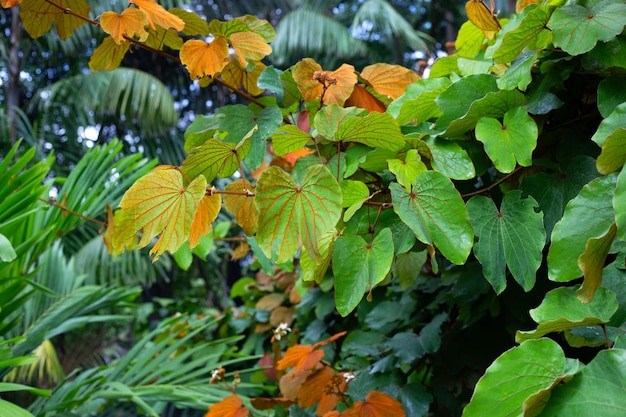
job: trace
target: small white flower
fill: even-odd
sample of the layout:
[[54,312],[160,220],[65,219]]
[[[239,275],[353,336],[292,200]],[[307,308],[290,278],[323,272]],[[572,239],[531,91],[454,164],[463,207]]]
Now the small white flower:
[[287,323],[280,323],[277,327],[277,328],[273,330],[275,340],[281,340],[282,337],[287,335],[292,330]]
[[346,383],[348,383],[353,380],[356,379],[356,375],[352,372],[351,372],[342,373]]
[[211,378],[215,380],[218,380],[220,376],[220,370],[218,369],[216,369],[211,372]]

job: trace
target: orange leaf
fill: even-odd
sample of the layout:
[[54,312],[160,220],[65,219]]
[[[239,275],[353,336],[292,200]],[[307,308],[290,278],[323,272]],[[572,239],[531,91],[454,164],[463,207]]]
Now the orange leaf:
[[304,370],[311,370],[320,362],[324,355],[324,350],[314,350],[313,345],[295,345],[287,349],[284,356],[277,364],[277,370],[283,370],[295,366],[295,371],[298,372]]
[[191,230],[191,226],[200,202],[205,193],[206,179],[202,176],[198,176],[185,188],[182,173],[175,168],[165,170],[155,170],[137,180],[125,193],[119,205],[121,209],[116,212],[114,220],[115,226],[112,237],[114,253],[121,253],[125,247],[133,245],[136,240],[137,233],[143,232],[138,247],[143,247],[150,243],[154,237],[160,234],[150,253],[155,255],[153,262],[157,260],[160,255],[166,251],[173,253],[186,241]]
[[244,242],[240,242],[238,246],[234,249],[231,259],[233,261],[238,260],[243,258],[248,254],[250,250],[250,246],[248,243]]
[[342,413],[341,415],[338,411],[335,410],[333,410],[328,412],[324,414],[323,413],[323,417],[342,417]]
[[352,408],[344,411],[341,417],[405,417],[406,415],[402,406],[398,401],[383,392],[375,391],[371,391],[366,397],[365,402],[358,401],[354,403]]
[[532,4],[536,4],[538,0],[517,0],[516,5],[516,13],[520,13],[528,6]]
[[344,64],[336,70],[331,72],[323,71],[322,67],[310,58],[305,58],[294,66],[293,73],[293,77],[296,82],[304,100],[310,102],[319,101],[323,99],[323,103],[343,105],[351,94],[357,81],[357,77],[353,65]]
[[113,70],[119,66],[130,46],[130,42],[123,41],[118,44],[111,36],[105,38],[101,44],[95,49],[89,61],[89,68],[95,72],[102,70]]
[[356,85],[350,97],[346,100],[345,105],[347,107],[353,106],[365,109],[371,112],[385,113],[386,109],[385,104],[360,85]]
[[308,378],[302,385],[297,397],[299,405],[303,408],[311,407],[319,402],[328,386],[329,387],[334,375],[333,369],[328,366],[325,366],[319,370]]
[[4,8],[10,8],[21,3],[21,0],[0,0],[0,5]]
[[153,0],[129,0],[129,3],[134,4],[145,13],[149,24],[152,29],[155,29],[155,25],[158,25],[166,29],[171,28],[181,31],[184,29],[185,24],[182,19],[166,10],[160,5]]
[[258,410],[268,410],[273,408],[277,405],[281,405],[286,409],[293,405],[294,401],[283,397],[273,398],[260,398],[251,398],[251,402],[254,407]]
[[205,417],[246,417],[250,415],[249,409],[244,406],[242,400],[235,395],[231,395],[231,396],[224,399],[220,402],[210,406],[208,411]]
[[101,16],[100,23],[103,30],[107,33],[119,44],[124,40],[124,35],[131,37],[137,35],[140,41],[144,41],[147,37],[148,33],[145,29],[145,27],[148,23],[145,13],[138,9],[134,8],[127,8],[120,14],[113,12],[104,12]]
[[337,333],[322,341],[315,343],[313,346],[314,349],[318,349],[318,348],[333,342],[342,337],[346,335],[347,331],[344,331]]
[[279,382],[279,387],[282,394],[287,399],[295,401],[303,384],[306,380],[313,372],[309,370],[300,372],[293,370],[288,373],[282,376]]
[[216,219],[221,207],[221,197],[218,193],[211,195],[204,195],[199,204],[198,209],[192,222],[190,234],[188,238],[191,250],[198,245],[200,238],[206,235],[208,235],[211,230],[211,223]]
[[246,234],[246,235],[251,236],[255,234],[257,229],[258,211],[255,202],[254,192],[255,188],[247,181],[240,179],[227,185],[224,191],[233,192],[241,192],[248,191],[253,195],[233,194],[224,194],[224,206],[228,211],[234,215],[237,222]]
[[229,36],[228,39],[236,54],[242,67],[246,67],[248,64],[248,60],[253,61],[257,61],[262,59],[271,53],[272,49],[259,34],[252,32],[236,32]]
[[383,95],[388,96],[392,99],[400,97],[405,91],[407,86],[417,81],[421,78],[413,71],[398,65],[393,65],[382,63],[371,65],[364,68],[361,75],[376,92]]
[[296,151],[290,152],[282,156],[282,160],[283,159],[289,163],[292,167],[295,166],[296,161],[300,158],[311,154],[315,152],[311,149],[307,148],[303,148],[301,149]]
[[222,72],[221,76],[224,81],[233,87],[238,88],[242,87],[249,93],[254,96],[262,94],[265,90],[258,87],[257,80],[266,67],[262,62],[254,62],[254,68],[250,71],[248,71],[244,68],[242,68],[238,60],[231,60]]
[[180,51],[180,56],[181,62],[185,65],[189,72],[192,79],[208,76],[212,77],[223,70],[227,63],[228,55],[228,45],[225,38],[217,36],[210,45],[201,40],[190,40],[184,43]]
[[[38,38],[50,30],[52,23],[54,23],[59,37],[63,40],[68,39],[76,28],[88,23],[84,20],[75,15],[85,16],[89,15],[90,9],[85,0],[58,0],[54,2],[54,5],[45,0],[31,0],[21,4],[20,15],[23,25],[26,30],[32,38]],[[65,9],[70,9],[74,14],[65,13]]]
[[469,0],[465,6],[468,18],[473,24],[485,32],[497,32],[502,28],[497,17],[489,7],[481,0]]

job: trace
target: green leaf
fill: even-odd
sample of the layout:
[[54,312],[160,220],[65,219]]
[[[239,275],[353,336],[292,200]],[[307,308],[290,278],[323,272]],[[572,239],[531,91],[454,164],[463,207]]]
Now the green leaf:
[[455,42],[456,54],[461,57],[468,58],[473,58],[480,52],[485,41],[485,37],[483,31],[468,20],[460,28]]
[[614,110],[621,104],[626,102],[626,84],[621,76],[611,76],[603,79],[598,86],[598,109],[603,117],[605,118],[609,117]]
[[299,150],[308,142],[313,138],[309,133],[305,132],[296,126],[292,125],[282,125],[272,136],[272,141],[273,149],[276,155],[280,156]]
[[452,179],[459,180],[466,180],[474,178],[476,174],[475,168],[472,160],[465,149],[464,149],[456,142],[444,139],[431,137],[426,140],[432,157],[432,166],[434,170],[438,171]]
[[626,162],[626,128],[620,128],[608,136],[603,142],[601,154],[598,156],[596,164],[599,172],[606,175],[621,169]]
[[276,95],[277,101],[279,105],[283,106],[284,89],[280,78],[283,71],[272,66],[267,66],[263,71],[257,80],[257,86],[262,89],[265,89]]
[[613,205],[615,213],[615,219],[617,227],[617,235],[621,241],[626,241],[626,169],[622,169],[617,179],[617,184],[613,198]]
[[251,149],[245,159],[246,164],[252,169],[257,169],[263,162],[266,150],[267,140],[282,124],[282,114],[279,108],[275,106],[268,106],[263,109],[255,119],[258,128],[251,137]]
[[529,312],[534,321],[538,323],[536,330],[530,331],[517,331],[516,338],[517,343],[530,339],[536,339],[552,332],[560,332],[574,327],[581,326],[595,325],[609,322],[610,318],[618,310],[617,298],[613,292],[604,288],[599,288],[591,302],[585,304],[576,297],[576,287],[560,287],[547,293],[539,306]]
[[562,381],[568,374],[566,359],[562,350],[557,343],[549,339],[528,340],[520,345],[505,352],[492,363],[478,382],[470,402],[463,411],[463,417],[496,417],[523,416],[548,396],[551,390]]
[[341,124],[335,137],[336,141],[353,142],[358,142],[372,147],[376,147],[392,151],[399,151],[403,149],[406,143],[404,136],[401,131],[397,121],[389,113],[381,113],[373,112],[364,117],[352,117]]
[[419,175],[412,185],[411,193],[397,183],[390,183],[393,206],[394,210],[400,218],[415,234],[420,241],[429,245],[436,246],[447,259],[456,264],[463,264],[467,258],[473,244],[474,236],[473,230],[469,221],[469,215],[461,197],[449,179],[439,172],[428,171]]
[[626,120],[626,102],[619,104],[609,116],[601,122],[592,138],[592,139],[598,146],[602,147],[607,138],[617,131],[624,128],[624,120]]
[[394,259],[393,270],[394,274],[398,279],[398,281],[403,291],[412,287],[419,273],[425,264],[428,257],[428,251],[424,250],[420,252],[407,252],[398,254]]
[[319,256],[318,241],[325,232],[334,229],[340,217],[342,203],[340,186],[327,168],[321,165],[313,165],[305,171],[302,178],[294,179],[278,167],[273,166],[264,171],[259,178],[256,191],[256,203],[259,210],[257,238],[258,244],[266,255],[280,263],[288,262],[295,254],[301,240],[310,257]]
[[404,161],[397,159],[392,159],[388,160],[389,171],[395,175],[397,182],[410,191],[412,184],[420,173],[424,172],[428,169],[423,162],[422,162],[417,150],[411,148],[406,154]]
[[508,63],[514,61],[524,49],[531,50],[543,49],[551,42],[551,32],[545,27],[550,18],[552,11],[550,7],[540,6],[532,9],[524,16],[516,28],[507,32],[504,36],[502,42],[492,57],[496,63]]
[[476,126],[476,139],[485,144],[485,150],[498,170],[503,173],[509,173],[513,171],[518,163],[522,166],[532,166],[532,152],[536,147],[538,135],[538,129],[536,124],[523,108],[517,107],[506,112],[502,125],[499,120],[489,117],[480,118]]
[[613,194],[616,184],[617,176],[613,174],[606,177],[601,177],[596,179],[584,186],[579,195],[568,203],[562,219],[555,225],[551,238],[552,242],[547,257],[549,279],[559,282],[566,282],[582,276],[582,272],[578,265],[578,258],[584,253],[588,239],[601,237],[607,232],[610,226],[615,220],[615,214],[612,204]]
[[222,138],[225,142],[234,143],[240,143],[244,138],[249,136],[253,130],[257,129],[257,124],[255,120],[255,115],[248,107],[240,104],[224,106],[216,110],[216,115],[222,116],[219,119],[219,131],[227,133],[226,137]]
[[433,353],[439,350],[441,343],[440,333],[442,324],[448,317],[447,313],[439,313],[427,324],[422,328],[419,335],[412,332],[403,332],[397,333],[385,343],[392,351],[395,356],[404,364],[410,365],[415,361],[427,354]]
[[585,251],[578,259],[578,264],[584,275],[584,280],[582,285],[577,294],[580,300],[584,303],[590,302],[593,298],[597,289],[602,285],[602,274],[606,259],[612,244],[616,235],[617,229],[614,223],[610,225],[608,232],[598,238],[590,238],[587,242]]
[[599,43],[589,54],[589,55],[607,67],[617,67],[626,68],[626,37],[623,36],[619,36],[614,39],[606,43]]
[[184,150],[189,153],[194,148],[203,144],[206,140],[210,139],[219,128],[220,119],[223,115],[212,114],[214,115],[197,115],[191,124],[186,128],[184,135],[185,144],[184,145]]
[[354,310],[361,301],[365,292],[372,289],[385,278],[391,268],[394,253],[391,229],[385,228],[375,237],[371,243],[366,242],[360,235],[344,235],[339,237],[335,243],[332,258],[332,266],[335,277],[335,300],[338,312],[344,317]]
[[592,361],[579,373],[575,375],[568,383],[555,388],[542,415],[553,417],[595,417],[600,415],[604,417],[623,417],[626,411],[626,349],[621,349],[601,350]]
[[179,267],[186,272],[189,268],[193,260],[193,255],[187,240],[173,255],[174,259]]
[[17,255],[10,241],[4,235],[0,233],[0,262],[10,262],[14,260],[17,256]]
[[34,415],[28,411],[22,408],[7,401],[0,399],[0,415],[8,417],[34,417]]
[[340,181],[343,199],[343,207],[347,208],[344,214],[344,221],[347,222],[363,204],[366,201],[370,198],[370,193],[368,188],[362,181],[346,180]]
[[428,78],[419,81],[408,86],[404,94],[388,105],[387,112],[397,119],[399,125],[404,125],[414,120],[419,123],[441,115],[442,112],[435,100],[451,83],[447,78]]
[[329,267],[335,242],[338,236],[334,229],[323,234],[318,243],[318,249],[320,254],[316,262],[309,255],[305,248],[303,248],[300,259],[300,264],[302,272],[302,277],[303,281],[314,281],[318,284],[322,282]]
[[513,61],[511,65],[501,77],[497,81],[498,87],[503,90],[512,90],[516,88],[524,92],[532,80],[532,71],[533,65],[537,59],[537,51],[525,51],[519,55],[519,57]]
[[362,109],[354,107],[344,108],[334,103],[324,107],[324,108],[315,114],[314,121],[314,125],[318,132],[325,138],[332,141],[337,141],[336,136],[342,123],[353,117],[361,115],[366,112]]
[[474,252],[477,258],[482,265],[485,277],[499,295],[506,287],[506,279],[505,270],[507,266],[514,278],[526,292],[534,286],[536,273],[542,261],[542,250],[545,243],[545,232],[543,228],[543,215],[534,211],[538,204],[532,197],[521,199],[521,191],[515,190],[505,194],[499,212],[491,199],[481,196],[476,196],[467,202],[467,207],[474,230],[479,240],[474,246]]
[[592,50],[598,41],[606,42],[611,40],[621,33],[626,23],[626,4],[619,3],[612,0],[604,0],[588,8],[577,4],[566,5],[555,10],[549,22],[549,26],[553,33],[553,43],[571,55],[579,55]]
[[240,144],[221,141],[215,138],[211,138],[200,146],[192,150],[192,153],[183,161],[182,170],[188,178],[192,179],[203,174],[209,183],[217,176],[224,178],[233,174],[239,168],[239,164],[251,149],[251,141],[246,139]]

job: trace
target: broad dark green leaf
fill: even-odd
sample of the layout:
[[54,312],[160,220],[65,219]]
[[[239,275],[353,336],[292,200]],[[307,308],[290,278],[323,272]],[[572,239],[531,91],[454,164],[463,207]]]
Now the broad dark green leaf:
[[263,162],[266,151],[267,139],[281,126],[282,120],[282,114],[279,108],[272,106],[267,106],[255,118],[257,129],[250,138],[251,142],[251,148],[245,160],[250,169],[257,169]]
[[522,107],[516,107],[506,112],[502,125],[496,118],[484,117],[479,120],[476,126],[476,139],[485,144],[485,150],[498,170],[503,173],[511,173],[515,168],[517,163],[522,166],[530,166],[532,162],[532,153],[537,144],[538,132],[537,125]]
[[213,137],[214,133],[219,129],[219,119],[224,116],[216,114],[210,115],[197,115],[191,124],[186,128],[184,135],[185,144],[184,145],[184,150],[188,153],[192,151],[192,149],[203,144],[204,142]]
[[485,277],[491,284],[497,294],[501,293],[506,287],[506,277],[505,270],[507,266],[514,278],[526,292],[534,286],[536,273],[542,261],[542,252],[545,242],[545,232],[543,228],[543,215],[534,211],[538,204],[532,197],[521,199],[521,191],[517,190],[505,194],[499,211],[491,199],[481,196],[476,196],[467,202],[467,207],[474,230],[479,240],[474,246],[474,253],[482,265]]
[[486,96],[488,92],[493,92],[497,91],[496,78],[490,75],[484,74],[479,75],[474,75],[462,78],[452,84],[436,98],[436,102],[443,112],[443,116],[438,119],[435,126],[436,130],[445,130],[453,120],[463,117],[468,111],[474,102]]
[[598,109],[603,117],[606,118],[615,110],[618,105],[626,102],[626,85],[623,78],[618,76],[612,76],[604,79],[598,84]]
[[444,139],[431,137],[426,141],[432,157],[432,165],[433,169],[443,174],[452,179],[459,180],[467,180],[476,177],[476,172],[472,160],[465,149],[464,149],[456,142]]
[[394,253],[391,230],[385,228],[369,243],[360,236],[356,235],[344,235],[339,237],[335,243],[332,256],[332,266],[335,277],[335,300],[338,312],[343,316],[347,316],[361,301],[365,293],[373,288],[384,279],[390,271]]
[[529,340],[505,352],[491,364],[476,386],[470,402],[463,411],[463,417],[494,417],[525,416],[528,411],[536,406],[558,384],[568,375],[567,361],[563,352],[557,343],[549,339]]
[[342,123],[339,128],[335,136],[335,140],[347,142],[358,142],[370,146],[397,152],[403,149],[406,143],[404,136],[401,132],[397,121],[390,115],[386,113],[381,113],[373,112],[364,117],[352,117]]
[[621,241],[626,241],[626,169],[623,169],[618,176],[616,189],[613,198],[613,205],[615,212],[615,218],[617,226],[617,235]]
[[551,42],[551,32],[545,27],[552,13],[552,9],[546,6],[541,6],[532,9],[526,14],[516,28],[507,32],[504,36],[502,42],[492,57],[496,63],[508,63],[514,61],[524,49],[532,50],[543,49]]
[[578,264],[578,260],[585,250],[588,239],[600,237],[604,235],[615,220],[615,215],[612,203],[613,195],[616,184],[617,176],[613,174],[608,176],[597,178],[584,187],[576,197],[567,204],[563,217],[554,227],[551,238],[552,243],[549,250],[547,259],[548,263],[548,275],[551,280],[561,282],[569,281],[582,276],[582,272]]
[[600,324],[609,322],[610,318],[617,310],[618,306],[615,294],[611,291],[604,288],[598,289],[593,300],[586,304],[580,301],[576,295],[577,287],[560,287],[547,293],[542,302],[537,308],[530,310],[530,314],[534,321],[538,323],[537,328],[532,331],[517,331],[515,340],[519,343],[525,340],[539,338],[549,333],[563,331],[574,327]]
[[427,354],[431,354],[439,350],[441,343],[440,335],[442,323],[449,317],[446,313],[440,313],[434,317],[431,321],[422,328],[419,335],[412,332],[403,332],[397,333],[385,343],[391,349],[393,353],[402,363],[410,365],[415,361]]
[[402,289],[405,290],[412,287],[419,274],[427,260],[428,254],[426,250],[419,252],[407,252],[398,254],[394,259],[393,270],[394,274],[397,278]]
[[617,67],[626,68],[626,37],[619,36],[614,39],[606,43],[600,43],[588,54],[592,57],[607,67]]
[[626,349],[601,350],[593,360],[567,383],[559,386],[554,389],[546,407],[541,415],[548,417],[595,417],[599,416],[606,417],[623,417],[626,411]]
[[301,178],[294,179],[281,169],[274,166],[264,171],[259,178],[256,191],[256,203],[259,210],[257,240],[264,253],[279,264],[290,260],[298,250],[300,239],[311,257],[319,256],[318,241],[324,233],[334,229],[341,214],[341,188],[327,168],[321,165],[315,165],[308,168]]
[[249,136],[250,132],[254,130],[257,126],[254,113],[246,106],[239,104],[235,105],[220,107],[216,112],[216,115],[220,115],[219,122],[219,130],[225,134],[225,136],[221,138],[226,142],[233,143],[239,143],[244,137]]
[[587,7],[577,4],[569,4],[554,11],[548,25],[552,31],[555,45],[571,55],[579,55],[592,50],[598,41],[606,42],[611,40],[621,33],[626,23],[626,4],[609,0],[605,0]]
[[280,78],[283,71],[272,66],[267,66],[263,71],[257,80],[257,84],[259,88],[265,89],[276,95],[277,101],[279,105],[283,105],[282,101],[284,94],[284,89]]
[[437,247],[446,258],[457,264],[463,264],[467,258],[473,244],[474,233],[469,220],[469,215],[461,197],[449,179],[439,172],[428,171],[419,175],[412,185],[412,191],[408,192],[405,188],[396,183],[391,183],[390,188],[392,196],[393,208],[400,218],[415,234],[418,239],[424,243]]

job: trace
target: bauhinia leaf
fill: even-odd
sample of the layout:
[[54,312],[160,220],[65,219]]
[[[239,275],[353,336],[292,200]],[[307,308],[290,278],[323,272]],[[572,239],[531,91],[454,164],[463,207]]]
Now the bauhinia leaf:
[[404,161],[397,159],[392,159],[388,160],[388,165],[389,171],[393,173],[396,177],[397,182],[410,191],[411,189],[411,185],[420,173],[427,171],[426,165],[422,162],[417,150],[415,149],[410,149],[406,154]]
[[[389,228],[385,228],[375,237],[371,243],[366,242],[360,235],[345,235],[338,238],[333,249],[332,266],[335,277],[335,301],[338,312],[343,316],[347,316],[361,301],[365,292],[372,289],[385,278],[390,271],[394,254],[394,250],[391,231]],[[346,262],[346,259],[358,259],[358,262]]]
[[259,225],[256,239],[264,253],[271,258],[276,257],[276,262],[282,263],[291,259],[298,249],[301,240],[311,258],[319,256],[318,241],[324,233],[334,229],[341,214],[341,188],[329,170],[324,165],[315,165],[308,168],[300,178],[294,179],[278,167],[270,167],[262,173],[258,180],[256,202],[259,212]]
[[520,345],[505,352],[492,363],[478,382],[470,402],[463,411],[463,417],[479,417],[488,416],[493,417],[524,416],[546,396],[550,394],[550,390],[571,374],[564,353],[557,343],[549,339],[527,340]]
[[524,49],[536,50],[545,47],[551,39],[551,32],[545,27],[551,15],[551,9],[548,7],[536,7],[527,14],[522,20],[517,28],[507,32],[504,36],[501,44],[495,52],[493,58],[498,63],[509,63],[515,60]]
[[211,195],[206,195],[201,199],[191,227],[189,238],[190,249],[192,249],[198,245],[200,241],[200,238],[209,234],[211,230],[211,224],[217,217],[221,208],[222,201],[220,194],[213,194]]
[[613,205],[615,213],[615,217],[617,228],[617,235],[621,241],[626,241],[626,169],[623,169],[618,176],[617,183],[613,198]]
[[[43,35],[49,31],[53,22],[60,38],[64,40],[68,39],[72,34],[74,30],[87,23],[86,21],[77,16],[89,16],[90,8],[85,0],[58,0],[54,2],[49,2],[45,0],[31,0],[20,4],[20,18],[25,29],[31,37],[37,38]],[[72,10],[73,14],[65,13],[66,9]]]
[[467,207],[474,230],[479,240],[474,246],[474,252],[478,260],[483,266],[484,275],[498,295],[506,288],[506,277],[505,270],[507,266],[513,276],[526,292],[534,286],[536,273],[542,261],[542,252],[545,242],[545,232],[543,227],[542,214],[534,211],[538,203],[531,197],[521,199],[521,191],[517,190],[505,194],[499,211],[491,199],[481,196],[476,196],[467,202]]
[[190,179],[194,178],[200,174],[204,175],[207,181],[212,181],[216,176],[227,177],[233,174],[239,167],[240,161],[243,160],[249,151],[251,146],[249,139],[242,140],[239,144],[227,142],[223,142],[215,138],[211,138],[202,145],[193,149],[191,154],[183,161],[182,170]]
[[208,412],[204,417],[246,417],[250,415],[249,409],[244,406],[242,400],[234,394],[219,402],[210,406]]
[[148,37],[148,33],[144,27],[149,23],[145,13],[138,9],[128,8],[119,14],[112,12],[104,12],[100,18],[100,25],[104,31],[110,35],[117,44],[123,41],[125,35],[132,38],[136,35],[139,40],[143,42]]
[[[255,187],[251,185],[247,180],[239,179],[228,184],[225,189],[229,194],[224,194],[223,200],[225,208],[234,215],[238,225],[242,228],[247,235],[251,236],[255,234],[257,230],[258,212],[255,202]],[[239,194],[234,194],[238,192]]]
[[521,166],[530,166],[532,162],[532,152],[536,147],[538,135],[537,125],[522,107],[517,107],[505,112],[503,123],[494,118],[486,117],[479,120],[476,126],[476,138],[484,143],[486,152],[494,163],[497,170],[503,173],[511,173],[518,162]]
[[437,247],[446,258],[457,264],[463,264],[467,258],[473,245],[474,235],[467,210],[460,195],[448,178],[438,172],[426,171],[418,176],[413,183],[411,193],[397,183],[391,183],[390,187],[392,196],[393,208],[403,222],[409,226],[419,240],[429,245]]
[[123,41],[118,44],[112,37],[106,37],[103,41],[94,51],[89,61],[89,68],[95,72],[102,70],[108,71],[117,68],[119,66],[130,46],[130,42]]
[[344,214],[344,222],[347,222],[363,204],[366,201],[370,198],[370,193],[368,188],[362,181],[344,180],[340,182],[341,190],[342,188],[343,203],[343,207],[347,208]]
[[617,298],[613,292],[604,288],[599,288],[596,292],[595,297],[588,303],[581,302],[576,296],[576,287],[560,287],[547,293],[542,302],[537,308],[530,310],[530,314],[534,321],[538,323],[536,330],[530,331],[516,331],[516,342],[519,343],[525,340],[539,338],[551,332],[560,332],[578,326],[586,326],[607,323],[618,308]]
[[613,195],[616,184],[617,174],[598,178],[585,185],[579,194],[567,204],[563,217],[554,227],[551,238],[552,242],[547,256],[548,266],[548,276],[552,281],[565,282],[578,278],[583,274],[578,264],[579,257],[585,252],[587,241],[591,238],[598,238],[605,235],[615,220],[615,214],[612,203]]
[[377,93],[387,96],[393,99],[400,97],[405,91],[407,86],[421,79],[415,72],[401,66],[382,63],[377,63],[364,68],[360,75]]
[[257,80],[266,67],[262,62],[254,62],[252,71],[248,71],[245,67],[241,66],[238,60],[231,60],[228,64],[222,71],[221,76],[224,81],[235,88],[242,88],[253,96],[257,96],[263,93],[265,90],[258,87]]
[[372,391],[367,394],[365,401],[356,401],[351,408],[344,411],[341,415],[343,417],[405,417],[406,414],[400,402],[399,402],[387,394],[379,391]]
[[323,107],[321,110],[317,112],[314,118],[314,125],[318,132],[325,138],[332,141],[337,141],[336,135],[342,123],[355,116],[360,116],[364,113],[363,109],[354,107],[344,108],[336,104],[331,104]]
[[241,66],[246,67],[248,63],[248,60],[253,61],[259,61],[271,53],[272,49],[261,36],[253,32],[237,32],[228,37],[229,42],[233,48]]
[[499,20],[492,10],[485,4],[483,0],[469,0],[465,6],[468,18],[471,22],[483,31],[492,32],[500,31],[501,27]]
[[156,236],[161,234],[150,253],[155,255],[153,261],[166,251],[173,253],[187,240],[191,230],[191,226],[201,199],[205,195],[206,179],[202,176],[198,176],[185,188],[183,174],[178,169],[158,169],[151,172],[138,180],[126,191],[119,205],[120,209],[115,215],[114,221],[115,225],[112,238],[113,248],[116,253],[121,253],[125,247],[132,247],[136,241],[138,232],[143,232],[137,248],[145,247]]
[[228,44],[225,38],[218,36],[209,44],[201,40],[190,40],[184,43],[180,51],[180,57],[182,64],[186,67],[190,74],[191,79],[201,78],[206,76],[212,77],[221,72],[228,62]]
[[584,275],[584,280],[582,285],[577,294],[580,300],[584,303],[590,302],[593,298],[597,289],[602,285],[602,272],[605,265],[607,256],[617,233],[617,229],[615,223],[610,225],[608,232],[598,238],[590,238],[587,242],[585,251],[578,259],[578,264]]
[[185,25],[184,21],[179,17],[169,12],[153,0],[128,0],[128,2],[134,4],[145,13],[149,24],[152,29],[155,29],[157,25],[167,29],[172,28],[178,31],[182,31]]
[[313,138],[311,134],[302,130],[296,126],[292,125],[282,125],[272,136],[272,144],[274,152],[277,156],[282,156],[288,153],[296,151],[300,149]]
[[390,114],[373,112],[364,117],[351,117],[340,125],[334,140],[349,142],[358,142],[373,147],[377,147],[393,151],[399,151],[403,149],[406,143],[405,139],[396,120]]
[[[353,66],[344,64],[336,70],[327,72],[322,69],[322,67],[311,58],[305,58],[294,66],[293,71],[293,77],[301,94],[303,99],[308,102],[320,101],[323,93],[323,102],[326,104],[334,104],[343,105],[345,101],[349,98],[357,81],[357,77]],[[324,82],[327,88],[323,87]]]

